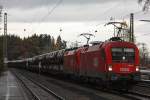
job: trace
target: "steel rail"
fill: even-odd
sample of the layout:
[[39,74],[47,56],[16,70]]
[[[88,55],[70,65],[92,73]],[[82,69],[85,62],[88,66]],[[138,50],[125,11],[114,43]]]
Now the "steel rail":
[[31,99],[34,100],[40,100],[40,98],[28,87],[18,75],[12,71],[11,72],[21,83],[31,94],[33,98]]
[[[59,100],[65,100],[65,99],[54,92],[45,86],[41,84],[40,83],[35,81],[32,79],[28,77],[24,76],[24,77],[32,82],[41,88],[48,93],[53,95],[53,96]],[[19,73],[20,73],[20,72],[19,71]]]

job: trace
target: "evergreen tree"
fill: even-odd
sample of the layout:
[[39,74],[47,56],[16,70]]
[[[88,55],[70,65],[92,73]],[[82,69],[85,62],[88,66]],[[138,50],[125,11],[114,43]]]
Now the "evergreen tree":
[[[43,34],[39,35],[33,34],[32,36],[25,38],[23,38],[23,39],[18,36],[14,35],[8,35],[7,38],[7,46],[8,60],[12,60],[21,59],[32,57],[36,55],[41,55],[39,54],[47,53],[51,51],[58,50],[66,47],[66,42],[62,40],[60,36],[57,39],[56,43],[55,45],[55,41],[54,37],[49,36],[51,35]],[[4,63],[3,62],[3,36],[0,36],[0,64]],[[57,43],[57,47],[56,45]]]
[[56,50],[60,50],[62,46],[62,41],[60,35],[57,37],[56,44]]

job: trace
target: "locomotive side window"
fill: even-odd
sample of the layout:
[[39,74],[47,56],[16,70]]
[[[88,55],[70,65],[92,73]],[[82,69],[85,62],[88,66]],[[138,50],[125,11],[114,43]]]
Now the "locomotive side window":
[[112,55],[112,61],[115,62],[123,62],[134,63],[135,57],[135,52],[133,48],[113,48],[111,49]]

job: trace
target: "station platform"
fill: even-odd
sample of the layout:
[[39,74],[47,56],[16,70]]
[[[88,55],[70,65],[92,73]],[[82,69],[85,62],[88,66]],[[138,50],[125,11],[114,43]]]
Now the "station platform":
[[13,74],[8,70],[9,71],[6,71],[0,74],[0,100],[28,100],[27,96],[26,95],[26,94],[21,86],[21,84],[19,84],[19,83]]

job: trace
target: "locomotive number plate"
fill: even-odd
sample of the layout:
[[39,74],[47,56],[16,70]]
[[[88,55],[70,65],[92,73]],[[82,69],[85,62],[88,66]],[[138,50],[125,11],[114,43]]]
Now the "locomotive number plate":
[[128,72],[129,70],[129,68],[120,68],[120,71],[124,72]]

